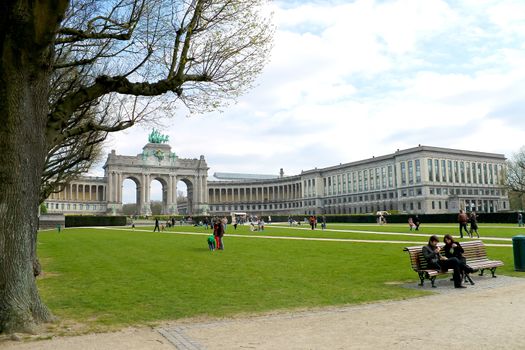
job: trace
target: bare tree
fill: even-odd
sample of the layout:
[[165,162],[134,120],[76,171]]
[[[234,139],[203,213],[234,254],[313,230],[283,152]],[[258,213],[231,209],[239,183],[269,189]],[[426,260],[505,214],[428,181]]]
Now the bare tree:
[[68,177],[83,171],[99,150],[100,144],[108,133],[126,129],[137,123],[171,113],[177,108],[184,107],[193,112],[202,112],[224,107],[251,86],[267,59],[271,44],[272,28],[264,12],[265,0],[14,0],[0,2],[0,219],[0,332],[33,331],[36,324],[52,320],[53,316],[40,299],[34,277],[32,264],[36,257],[37,209],[41,199],[67,181]]
[[506,178],[505,176],[507,189],[522,195],[525,194],[525,147],[522,147],[518,152],[513,155],[511,159],[507,161]]

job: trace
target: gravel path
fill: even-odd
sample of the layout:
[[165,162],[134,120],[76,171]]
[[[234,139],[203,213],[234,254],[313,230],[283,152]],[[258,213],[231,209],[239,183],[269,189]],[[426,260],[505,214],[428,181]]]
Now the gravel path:
[[[431,344],[450,349],[525,349],[525,338],[522,332],[525,321],[525,279],[502,276],[496,278],[475,276],[476,285],[460,290],[452,288],[452,283],[447,278],[439,279],[436,284],[438,288],[432,289],[429,283],[421,289],[435,291],[434,295],[407,300],[382,302],[337,308],[328,308],[312,311],[282,313],[271,315],[230,319],[211,322],[172,322],[156,329],[142,328],[129,328],[116,333],[94,334],[75,337],[58,337],[53,339],[34,342],[1,342],[0,348],[7,350],[107,350],[142,349],[160,350],[269,349],[413,349],[432,348]],[[422,288],[411,283],[407,288]]]

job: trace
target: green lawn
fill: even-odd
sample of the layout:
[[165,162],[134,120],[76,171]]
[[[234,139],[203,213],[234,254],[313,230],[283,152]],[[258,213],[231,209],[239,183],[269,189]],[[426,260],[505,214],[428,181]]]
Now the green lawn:
[[[93,327],[138,324],[196,316],[220,317],[246,312],[251,313],[271,310],[347,304],[414,297],[425,292],[403,288],[395,283],[417,281],[417,275],[410,268],[407,254],[402,251],[404,244],[382,244],[261,239],[226,236],[225,241],[226,251],[208,252],[205,235],[184,235],[173,233],[152,233],[148,226],[147,232],[126,230],[84,229],[68,229],[59,234],[52,231],[39,233],[39,253],[46,276],[38,281],[43,299],[59,317],[84,323]],[[272,227],[259,234],[282,236],[352,238],[399,240],[413,240],[407,236],[386,236],[364,233],[294,230],[284,227]],[[488,247],[489,256],[504,261],[506,265],[498,270],[500,274],[520,275],[513,271],[512,249],[505,247]],[[230,225],[226,234],[254,235],[246,226],[234,231]],[[176,231],[204,233],[205,229],[198,227],[177,226]],[[420,237],[414,237],[413,241],[425,241],[431,232],[429,225]],[[338,229],[362,229],[364,226],[338,225]],[[386,231],[395,227],[390,226],[373,226],[374,231]],[[441,229],[436,227],[434,233],[442,235]],[[510,228],[508,238],[516,233]],[[493,236],[502,231],[495,229]]]

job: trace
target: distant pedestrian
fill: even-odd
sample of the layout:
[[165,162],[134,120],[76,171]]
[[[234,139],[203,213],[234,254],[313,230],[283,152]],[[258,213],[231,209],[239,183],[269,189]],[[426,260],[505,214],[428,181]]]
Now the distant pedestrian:
[[477,217],[476,213],[474,211],[472,212],[471,213],[469,219],[470,224],[470,228],[469,237],[472,238],[474,231],[476,234],[478,239],[480,237],[478,232],[478,228]]
[[224,250],[224,243],[223,239],[225,232],[226,226],[223,222],[219,222],[218,229],[219,244],[217,248],[217,249]]
[[469,234],[468,228],[467,227],[468,217],[466,213],[462,210],[460,210],[459,213],[458,218],[459,228],[460,238],[463,238],[463,231],[464,229],[466,233]]
[[213,225],[213,234],[215,241],[216,245],[215,243],[216,250],[220,248],[220,244],[219,229],[222,224],[221,224],[220,220],[217,219]]
[[155,226],[153,232],[157,231],[160,232],[160,227],[158,218],[156,218],[155,221]]
[[408,223],[410,231],[412,231],[415,227],[415,225],[412,217],[409,217],[408,219]]
[[521,212],[518,212],[518,225],[519,227],[523,227],[524,225],[523,220],[523,216]]
[[268,225],[270,225],[272,220],[270,214],[268,217]]
[[420,219],[418,215],[417,214],[413,220],[414,225],[415,227],[415,231],[419,231],[420,223]]
[[315,226],[315,221],[314,216],[311,216],[309,219],[309,223],[311,227],[311,230],[314,230]]

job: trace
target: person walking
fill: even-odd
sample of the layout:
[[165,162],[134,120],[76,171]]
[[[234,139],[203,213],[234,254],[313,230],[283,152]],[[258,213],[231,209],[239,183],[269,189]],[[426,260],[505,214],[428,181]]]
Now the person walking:
[[158,218],[155,218],[155,226],[153,232],[157,231],[160,232],[160,227]]
[[469,234],[468,228],[467,227],[468,217],[466,213],[462,210],[460,210],[459,213],[458,218],[459,228],[460,238],[463,238],[463,231],[464,229],[466,233]]
[[472,212],[471,213],[469,219],[470,224],[470,228],[469,237],[472,239],[474,231],[476,234],[478,239],[480,237],[478,231],[477,215],[474,211]]
[[523,220],[523,216],[521,212],[518,212],[518,227],[523,227],[524,225]]

